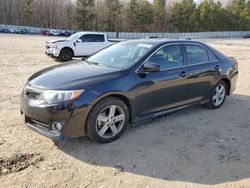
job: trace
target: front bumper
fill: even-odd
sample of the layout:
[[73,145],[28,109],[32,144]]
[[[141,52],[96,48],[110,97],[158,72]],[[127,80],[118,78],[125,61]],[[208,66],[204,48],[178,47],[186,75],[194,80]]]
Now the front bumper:
[[[21,114],[23,118],[25,123],[28,127],[42,135],[54,140],[65,140],[78,137],[81,137],[85,135],[85,124],[89,110],[90,106],[81,102],[76,100],[74,101],[66,102],[54,105],[47,106],[43,106],[35,105],[31,100],[26,98],[22,92],[20,100],[20,106]],[[60,132],[54,131],[52,128],[52,122],[59,122],[62,124],[62,128]]]
[[46,47],[45,54],[50,56],[53,57],[59,57],[60,51],[60,49],[58,49]]

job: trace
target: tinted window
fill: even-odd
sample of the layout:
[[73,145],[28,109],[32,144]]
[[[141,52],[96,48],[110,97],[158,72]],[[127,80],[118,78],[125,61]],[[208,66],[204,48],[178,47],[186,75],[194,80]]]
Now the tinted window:
[[105,35],[95,35],[95,42],[104,42],[105,41],[104,36]]
[[82,41],[83,42],[93,42],[93,35],[84,35],[80,38]]
[[94,35],[86,34],[88,35],[84,35],[80,38],[82,41],[83,42],[104,42],[105,40],[104,39],[104,35]]
[[187,58],[187,63],[190,64],[196,64],[200,63],[207,62],[209,61],[208,57],[208,53],[207,53],[206,49],[198,45],[192,44],[186,44],[184,45],[185,47]]
[[208,50],[209,61],[217,61],[218,59],[213,53]]
[[180,45],[169,45],[165,46],[160,49],[152,56],[150,58],[147,62],[158,63],[160,66],[161,71],[163,69],[175,68],[178,67],[183,66],[183,60],[182,51]]

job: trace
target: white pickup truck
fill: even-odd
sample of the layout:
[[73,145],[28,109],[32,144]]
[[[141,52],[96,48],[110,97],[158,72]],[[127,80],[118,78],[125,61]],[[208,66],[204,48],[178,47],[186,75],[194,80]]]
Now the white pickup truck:
[[110,40],[108,39],[106,34],[105,33],[95,32],[78,32],[69,37],[68,39],[64,40],[54,40],[46,42],[46,49],[45,53],[50,56],[59,59],[59,61],[64,62],[69,61],[74,57],[84,57],[89,56],[100,50],[109,46],[117,42],[119,42],[119,40]]

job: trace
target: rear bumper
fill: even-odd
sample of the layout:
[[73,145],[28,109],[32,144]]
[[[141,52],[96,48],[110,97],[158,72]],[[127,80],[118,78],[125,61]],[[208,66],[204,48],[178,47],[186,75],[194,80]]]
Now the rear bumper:
[[230,93],[228,94],[232,94],[236,89],[236,86],[238,75],[237,75],[231,78],[231,84]]
[[[85,123],[87,118],[88,110],[89,106],[79,101],[72,101],[54,105],[52,106],[44,106],[35,105],[21,93],[20,106],[21,114],[25,123],[28,127],[42,135],[54,140],[67,140],[72,138],[81,137],[85,135]],[[55,122],[60,122],[62,126],[61,131],[54,131],[52,128],[52,124]]]

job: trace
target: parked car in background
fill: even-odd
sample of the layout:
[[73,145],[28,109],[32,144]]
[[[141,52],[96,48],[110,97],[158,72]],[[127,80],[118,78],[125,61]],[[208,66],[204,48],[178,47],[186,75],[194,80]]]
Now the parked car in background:
[[30,34],[31,33],[28,29],[24,28],[22,29],[20,29],[19,34]]
[[60,34],[60,36],[67,36],[68,37],[72,35],[73,34],[69,31],[61,31]]
[[46,36],[61,36],[61,31],[55,30],[51,30],[43,29],[45,30],[41,30],[41,34],[45,35]]
[[16,31],[12,29],[2,28],[4,29],[0,29],[0,33],[10,33],[14,34],[15,32]]
[[242,37],[245,38],[250,38],[250,32],[249,34],[246,34]]
[[50,30],[51,36],[60,36],[61,34],[61,32],[57,30]]
[[212,109],[221,108],[227,96],[235,90],[238,73],[238,62],[233,58],[228,57],[211,47],[201,42],[181,40],[143,39],[120,42],[98,52],[85,60],[53,66],[40,71],[29,78],[24,89],[21,94],[21,113],[26,124],[37,132],[52,139],[59,140],[87,135],[95,141],[105,143],[113,141],[123,134],[129,122],[136,122],[161,115],[193,105],[205,104]]
[[78,32],[68,38],[69,39],[63,40],[53,40],[46,42],[46,48],[45,52],[46,54],[58,59],[62,62],[70,61],[74,57],[84,57],[89,56],[104,48],[105,48],[117,42],[119,42],[119,40],[109,40],[106,34],[105,33],[95,32]]

